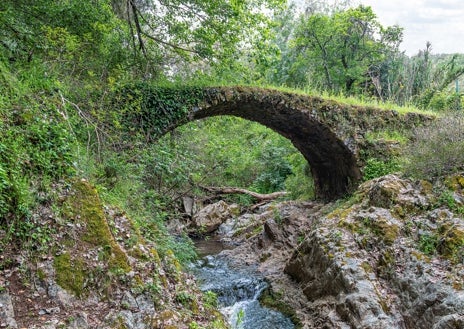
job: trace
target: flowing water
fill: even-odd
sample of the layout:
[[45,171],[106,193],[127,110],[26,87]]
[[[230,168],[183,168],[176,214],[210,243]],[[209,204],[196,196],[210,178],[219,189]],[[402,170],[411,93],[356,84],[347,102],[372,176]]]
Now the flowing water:
[[[262,278],[250,268],[245,267],[241,268],[234,268],[229,265],[226,258],[220,255],[208,255],[196,263],[193,270],[200,283],[202,291],[213,291],[217,296],[221,312],[226,316],[233,329],[290,329],[294,328],[293,323],[281,313],[275,311],[261,306],[258,300],[259,296],[268,286],[265,280]],[[204,245],[200,244],[203,248],[199,251],[205,253]],[[216,251],[221,247],[213,244]]]

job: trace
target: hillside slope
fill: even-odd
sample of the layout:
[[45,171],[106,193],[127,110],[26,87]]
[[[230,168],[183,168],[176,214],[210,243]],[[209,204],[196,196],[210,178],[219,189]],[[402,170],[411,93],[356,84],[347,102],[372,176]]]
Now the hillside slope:
[[[157,244],[143,238],[136,226],[124,211],[103,205],[94,187],[84,180],[77,180],[70,184],[55,186],[56,200],[39,208],[33,215],[42,228],[48,231],[48,244],[38,251],[14,245],[2,246],[0,285],[0,324],[2,328],[149,328],[193,328],[200,325],[205,328],[226,328],[225,324],[216,309],[214,296],[204,294],[198,290],[194,278],[183,271],[179,262],[170,250],[160,257]],[[1,230],[0,237],[4,239],[7,232]]]

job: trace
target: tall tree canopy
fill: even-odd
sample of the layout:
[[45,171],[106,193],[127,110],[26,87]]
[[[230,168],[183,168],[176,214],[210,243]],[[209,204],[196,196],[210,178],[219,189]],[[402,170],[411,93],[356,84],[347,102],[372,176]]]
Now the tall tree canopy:
[[113,7],[118,16],[128,22],[133,50],[144,58],[159,65],[170,74],[178,72],[188,62],[188,70],[192,69],[191,63],[196,62],[195,69],[200,69],[229,60],[237,54],[237,49],[246,49],[248,44],[267,35],[271,21],[272,12],[284,6],[286,0],[213,0],[112,0]]
[[[0,27],[3,47],[9,51],[11,56],[18,59],[19,55],[31,58],[48,47],[43,44],[54,38],[56,42],[63,42],[63,48],[69,47],[72,42],[80,48],[104,51],[100,57],[114,58],[116,54],[124,53],[125,59],[119,58],[120,64],[132,67],[136,66],[143,75],[151,78],[176,72],[186,63],[196,62],[195,68],[200,68],[215,64],[237,53],[237,49],[246,49],[250,43],[266,35],[271,21],[272,12],[284,6],[285,0],[154,0],[61,0],[57,1],[37,0],[4,0],[0,5]],[[108,50],[111,44],[115,46]]]
[[384,27],[380,24],[371,8],[362,5],[355,8],[338,11],[329,14],[316,12],[302,15],[296,27],[292,44],[299,59],[294,62],[293,71],[300,71],[303,67],[308,79],[314,84],[321,88],[349,93],[354,93],[364,88],[379,88],[380,70],[382,64],[390,53],[397,52],[402,38],[402,30],[399,26]]

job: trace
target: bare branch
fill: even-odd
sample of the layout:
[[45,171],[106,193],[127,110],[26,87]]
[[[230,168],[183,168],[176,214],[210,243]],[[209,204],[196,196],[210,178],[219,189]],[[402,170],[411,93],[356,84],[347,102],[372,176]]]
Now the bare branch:
[[247,190],[242,188],[232,187],[211,187],[199,186],[204,190],[218,194],[245,194],[250,196],[260,201],[264,201],[273,200],[288,194],[287,192],[283,191],[276,192],[268,194],[263,194]]

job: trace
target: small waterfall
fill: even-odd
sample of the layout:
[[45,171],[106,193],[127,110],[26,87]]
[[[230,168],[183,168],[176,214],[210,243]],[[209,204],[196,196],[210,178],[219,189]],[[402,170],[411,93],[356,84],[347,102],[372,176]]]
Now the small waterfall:
[[220,256],[212,256],[210,255],[205,257],[194,266],[193,270],[200,283],[202,290],[207,291],[213,291],[218,297],[218,301],[221,308],[221,312],[226,316],[230,324],[233,329],[290,329],[294,328],[293,323],[281,313],[262,307],[258,300],[259,296],[268,286],[264,279],[260,278],[252,269],[242,268],[239,269],[229,266],[226,259]]

